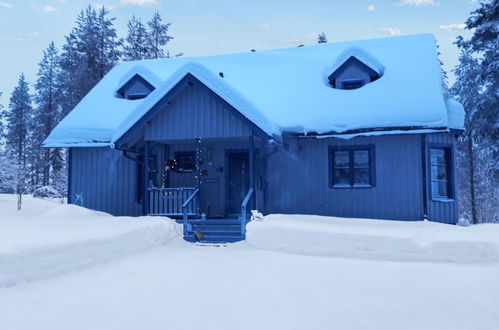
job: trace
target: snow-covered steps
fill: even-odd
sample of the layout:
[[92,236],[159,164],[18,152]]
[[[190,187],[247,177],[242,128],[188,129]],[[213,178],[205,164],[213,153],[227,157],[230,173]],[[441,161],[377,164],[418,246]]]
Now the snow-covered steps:
[[200,220],[189,220],[190,227],[188,226],[186,234],[184,235],[184,239],[190,242],[213,243],[228,243],[240,241],[245,239],[245,236],[242,234],[241,221],[232,219],[218,219],[216,220],[212,219],[204,220],[198,219]]

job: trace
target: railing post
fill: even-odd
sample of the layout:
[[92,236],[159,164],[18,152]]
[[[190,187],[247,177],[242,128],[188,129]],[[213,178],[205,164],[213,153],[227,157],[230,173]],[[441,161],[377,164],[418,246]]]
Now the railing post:
[[146,216],[150,213],[149,206],[149,180],[148,176],[149,168],[149,141],[145,141],[144,151],[143,170],[144,195],[143,198],[144,208],[144,212]]
[[[255,190],[255,177],[254,172],[255,168],[254,163],[254,138],[252,134],[251,134],[249,138],[249,185],[251,189]],[[249,205],[251,206],[250,207],[254,208],[254,203]],[[256,194],[253,198],[254,202],[256,199]]]

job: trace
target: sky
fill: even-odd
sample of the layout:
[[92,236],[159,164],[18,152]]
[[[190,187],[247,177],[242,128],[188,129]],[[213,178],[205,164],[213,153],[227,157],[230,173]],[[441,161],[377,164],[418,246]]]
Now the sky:
[[158,10],[164,20],[171,23],[170,34],[175,39],[166,47],[172,52],[183,52],[185,56],[199,56],[290,47],[315,44],[319,33],[324,32],[329,42],[333,42],[432,32],[440,44],[441,57],[452,84],[453,76],[450,71],[458,62],[458,49],[453,43],[458,35],[470,37],[470,31],[464,29],[469,13],[480,6],[477,0],[241,0],[101,0],[97,2],[82,0],[0,0],[0,90],[3,94],[0,98],[0,104],[7,106],[10,93],[16,84],[20,73],[24,73],[30,83],[34,83],[43,51],[52,40],[61,49],[65,37],[72,29],[76,16],[86,5],[107,6],[115,20],[115,26],[120,37],[126,37],[126,23],[134,15],[146,21]]

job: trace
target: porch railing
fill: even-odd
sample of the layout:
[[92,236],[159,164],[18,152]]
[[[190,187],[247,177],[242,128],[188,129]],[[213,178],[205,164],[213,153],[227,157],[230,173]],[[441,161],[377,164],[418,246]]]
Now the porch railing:
[[250,188],[247,193],[242,203],[241,204],[241,234],[244,235],[245,233],[246,224],[248,219],[247,210],[247,205],[251,198],[253,194],[254,190],[253,188]]
[[[187,213],[187,216],[197,216],[199,208],[199,199],[192,196],[197,196],[197,191],[200,189],[187,187],[177,188],[158,188],[152,187],[148,188],[149,198],[149,207],[148,214],[154,216],[163,216],[180,217]],[[184,211],[184,205],[187,200],[191,201],[189,202]]]
[[[199,188],[196,188],[191,194],[185,201],[182,205],[182,210],[183,228],[184,236],[186,236],[187,232],[191,230],[192,229],[191,224],[188,223],[189,210],[193,207],[193,205],[199,204],[199,199],[197,196],[199,192]],[[195,209],[197,210],[200,208],[198,207]]]

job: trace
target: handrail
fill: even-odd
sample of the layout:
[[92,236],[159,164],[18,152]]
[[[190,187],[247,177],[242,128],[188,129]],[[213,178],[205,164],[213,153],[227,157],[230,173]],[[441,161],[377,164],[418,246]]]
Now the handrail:
[[167,188],[153,187],[149,187],[148,190],[151,191],[172,191],[189,190],[193,190],[193,191],[198,188],[192,187],[176,187],[170,188],[172,187]]
[[241,233],[243,236],[245,232],[245,228],[247,220],[247,216],[246,212],[247,208],[247,205],[252,196],[254,192],[254,188],[250,188],[247,193],[241,204]]
[[187,233],[188,229],[186,226],[189,224],[187,222],[188,218],[188,214],[187,209],[189,205],[194,199],[194,198],[199,192],[200,191],[199,188],[196,188],[193,192],[188,198],[182,205],[183,221],[183,225],[184,237]]

